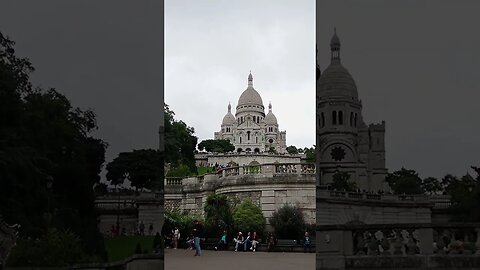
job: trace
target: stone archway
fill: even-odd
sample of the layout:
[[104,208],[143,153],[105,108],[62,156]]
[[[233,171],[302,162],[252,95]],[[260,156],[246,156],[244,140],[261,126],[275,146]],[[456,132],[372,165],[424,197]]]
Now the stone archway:
[[242,148],[238,148],[237,151],[239,153],[243,151],[243,149]]

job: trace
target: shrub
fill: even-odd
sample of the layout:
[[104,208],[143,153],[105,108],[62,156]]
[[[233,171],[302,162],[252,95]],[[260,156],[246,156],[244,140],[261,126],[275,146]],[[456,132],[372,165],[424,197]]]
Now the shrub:
[[233,215],[234,226],[238,230],[246,233],[247,232],[256,231],[259,237],[263,237],[266,223],[265,218],[261,210],[258,206],[254,205],[250,199],[247,199],[235,208]]
[[8,265],[20,267],[21,266],[33,266],[37,267],[48,266],[64,266],[95,261],[100,261],[100,259],[89,256],[81,249],[81,242],[78,236],[72,232],[67,230],[60,231],[55,229],[52,229],[40,239],[19,239],[16,246],[13,248],[8,260]]
[[303,214],[299,208],[295,206],[291,206],[287,204],[276,211],[275,211],[270,219],[270,225],[274,228],[277,238],[290,239],[300,239],[303,235],[306,228],[304,219]]

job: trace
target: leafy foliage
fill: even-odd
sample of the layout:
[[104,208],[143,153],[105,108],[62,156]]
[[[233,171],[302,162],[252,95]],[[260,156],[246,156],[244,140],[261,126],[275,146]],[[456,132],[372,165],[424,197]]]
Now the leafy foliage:
[[33,265],[37,267],[46,266],[64,266],[91,261],[100,261],[100,258],[91,258],[82,250],[80,238],[77,235],[70,231],[52,229],[39,240],[27,239],[20,239],[10,255],[8,261],[8,265],[17,267]]
[[95,115],[93,111],[74,108],[66,97],[54,89],[33,89],[29,79],[30,72],[34,70],[28,59],[15,57],[13,46],[15,43],[0,33],[0,187],[0,213],[8,224],[21,224],[21,235],[25,237],[41,238],[50,228],[69,229],[80,237],[82,250],[91,254],[104,254],[103,240],[97,228],[97,217],[94,210],[94,193],[92,186],[100,181],[99,173],[104,162],[106,142],[88,135],[97,128]]
[[165,211],[165,219],[164,224],[162,230],[162,235],[165,235],[169,233],[177,226],[181,234],[181,238],[185,239],[190,236],[193,229],[193,220],[197,220],[201,221],[203,219],[199,216],[193,215],[187,213],[183,213],[174,211]]
[[270,223],[274,229],[276,234],[278,238],[289,239],[299,239],[303,235],[305,227],[306,227],[303,214],[299,208],[295,206],[292,206],[288,204],[275,211],[270,219]]
[[177,167],[173,168],[168,171],[166,176],[169,177],[184,177],[192,175],[192,173],[187,165],[181,164],[180,163]]
[[261,210],[258,206],[254,205],[250,199],[247,199],[240,204],[236,206],[236,207],[233,213],[233,219],[236,229],[243,232],[256,231],[260,238],[264,233],[266,223],[265,219]]
[[111,184],[115,185],[122,184],[126,178],[131,181],[131,185],[137,188],[160,189],[163,185],[162,181],[163,171],[164,170],[161,153],[157,150],[149,149],[144,149],[140,150],[134,150],[131,152],[124,152],[119,154],[114,160],[107,164],[107,180],[109,180]]
[[299,151],[296,146],[290,145],[292,146],[288,146],[286,149],[289,154],[298,154],[299,152]]
[[474,178],[468,174],[459,179],[448,174],[443,180],[447,191],[451,196],[451,206],[449,210],[450,211],[451,219],[458,222],[480,222],[480,211],[478,211],[478,205],[480,205],[480,168],[476,167],[472,167],[477,174],[476,178]]
[[418,173],[413,170],[409,170],[402,168],[401,170],[390,173],[387,175],[386,180],[395,194],[423,194],[424,192],[422,189],[422,179],[418,175]]
[[170,163],[172,167],[176,167],[181,164],[187,165],[192,173],[196,173],[196,168],[194,154],[198,138],[194,136],[194,127],[188,127],[182,120],[178,121],[174,119],[174,113],[166,103],[164,107],[165,113],[165,119],[164,117],[165,125],[165,162]]
[[218,140],[207,139],[209,140],[204,140],[198,144],[198,149],[201,151],[205,150],[208,152],[224,153],[231,152],[235,150],[235,148],[233,144],[231,144],[229,140],[217,139]]
[[305,147],[303,150],[303,154],[304,152],[306,156],[306,161],[313,163],[316,161],[316,155],[315,146],[309,148]]
[[338,172],[333,175],[333,180],[331,186],[332,188],[337,190],[351,192],[356,190],[357,188],[356,183],[352,181],[349,181],[350,177],[350,174],[346,172]]
[[206,235],[216,235],[224,230],[231,231],[231,226],[233,223],[233,219],[232,210],[227,196],[226,195],[211,193],[207,198],[206,203],[204,208],[205,214],[205,219],[206,227],[212,231],[206,231]]

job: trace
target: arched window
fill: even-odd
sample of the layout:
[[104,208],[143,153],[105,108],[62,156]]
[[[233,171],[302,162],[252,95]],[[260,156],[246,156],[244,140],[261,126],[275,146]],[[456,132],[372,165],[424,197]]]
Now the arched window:
[[239,139],[239,143],[242,143],[242,139],[240,135]]
[[343,125],[343,111],[340,110],[338,113],[338,121],[339,125]]
[[247,141],[250,141],[250,131],[247,131]]
[[321,114],[321,120],[320,118],[321,122],[321,127],[323,128],[325,125],[325,117],[323,111]]
[[255,137],[255,143],[258,143],[258,137]]
[[253,121],[256,122],[256,116],[253,116]]
[[336,111],[332,111],[332,125],[336,125],[337,123],[336,119],[337,117],[337,112]]
[[353,112],[350,112],[350,126],[353,126]]
[[355,113],[354,116],[354,126],[357,127],[357,113]]

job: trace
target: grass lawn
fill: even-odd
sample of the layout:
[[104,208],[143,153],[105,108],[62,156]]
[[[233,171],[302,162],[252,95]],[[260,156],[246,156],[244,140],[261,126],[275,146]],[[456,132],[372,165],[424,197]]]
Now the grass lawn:
[[154,236],[122,236],[114,238],[105,240],[106,250],[107,250],[109,262],[113,262],[122,260],[129,257],[129,256],[133,255],[136,248],[137,243],[140,243],[143,253],[150,253],[152,252]]
[[207,173],[214,172],[214,168],[212,167],[199,167],[197,168],[198,172],[198,175],[203,175]]

